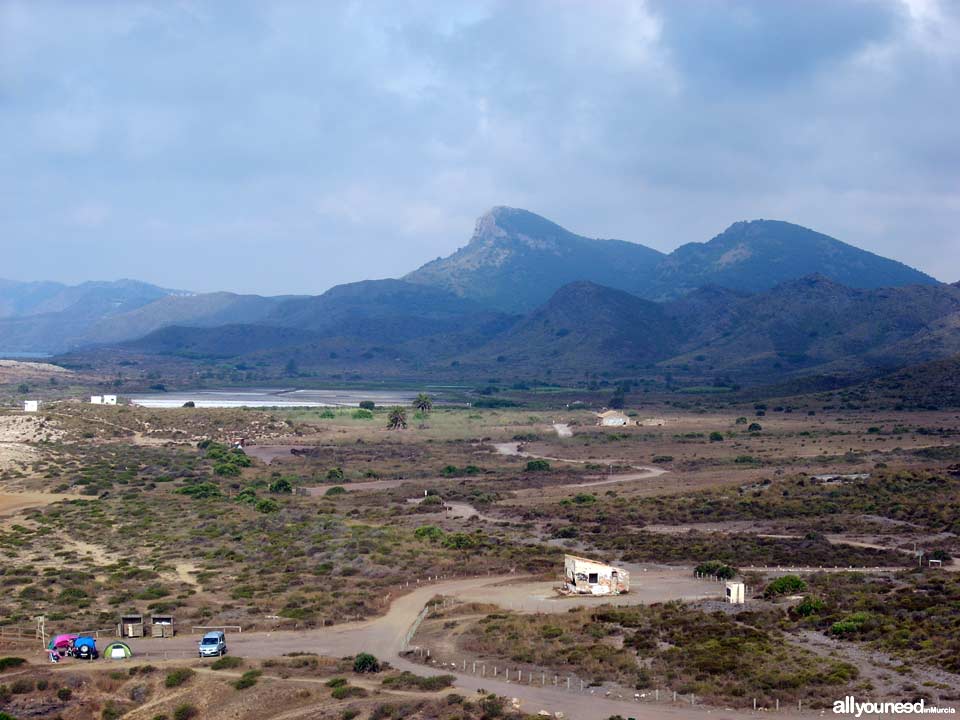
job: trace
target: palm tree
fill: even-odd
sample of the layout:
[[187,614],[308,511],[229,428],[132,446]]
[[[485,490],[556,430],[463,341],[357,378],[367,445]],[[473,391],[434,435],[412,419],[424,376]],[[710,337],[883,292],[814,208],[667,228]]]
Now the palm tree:
[[407,418],[405,409],[401,407],[395,407],[390,411],[388,421],[388,429],[397,430],[407,429]]
[[432,410],[433,404],[432,399],[427,393],[419,393],[414,401],[413,405],[417,410],[426,414]]

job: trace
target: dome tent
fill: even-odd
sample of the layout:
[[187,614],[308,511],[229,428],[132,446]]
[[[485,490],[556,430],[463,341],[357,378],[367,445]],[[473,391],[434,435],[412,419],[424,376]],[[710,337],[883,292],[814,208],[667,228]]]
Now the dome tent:
[[125,643],[117,641],[112,643],[105,648],[103,652],[103,657],[107,659],[129,659],[133,654],[129,646]]

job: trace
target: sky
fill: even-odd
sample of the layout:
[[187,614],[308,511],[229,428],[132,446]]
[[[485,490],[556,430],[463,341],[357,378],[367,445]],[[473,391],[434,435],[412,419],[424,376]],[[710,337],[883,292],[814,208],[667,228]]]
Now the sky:
[[340,282],[401,275],[468,242],[477,217],[496,204],[527,208],[585,236],[622,238],[667,252],[684,243],[706,241],[737,220],[763,218],[795,222],[926,271],[944,282],[960,280],[960,7],[951,0],[408,0],[291,1],[0,0],[0,278],[72,282],[126,277],[194,291],[228,290],[269,294],[318,293]]

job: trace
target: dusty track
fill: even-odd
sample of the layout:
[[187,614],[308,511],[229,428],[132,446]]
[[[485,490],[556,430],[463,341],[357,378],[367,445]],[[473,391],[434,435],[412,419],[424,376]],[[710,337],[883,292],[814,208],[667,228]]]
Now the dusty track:
[[[639,604],[658,601],[668,597],[701,596],[715,593],[715,586],[693,580],[686,569],[661,569],[652,569],[646,574],[633,569],[639,587],[637,592],[615,598],[584,598],[558,599],[548,596],[550,583],[528,581],[510,576],[457,579],[421,587],[394,600],[386,614],[373,620],[305,631],[288,631],[229,635],[230,654],[251,658],[277,657],[290,652],[312,652],[335,658],[370,650],[399,669],[423,674],[425,667],[400,657],[405,635],[424,606],[436,594],[471,600],[480,600],[528,611],[564,612],[575,605],[604,604]],[[564,712],[570,720],[602,720],[616,714],[646,720],[661,718],[749,718],[752,713],[724,711],[706,708],[642,704],[567,691],[561,688],[543,687],[454,672],[457,688],[469,691],[482,690],[521,700],[524,711],[534,713],[541,709]],[[138,657],[153,658],[193,656],[198,636],[181,635],[167,640],[136,639],[128,641]],[[784,711],[779,717],[796,717]]]

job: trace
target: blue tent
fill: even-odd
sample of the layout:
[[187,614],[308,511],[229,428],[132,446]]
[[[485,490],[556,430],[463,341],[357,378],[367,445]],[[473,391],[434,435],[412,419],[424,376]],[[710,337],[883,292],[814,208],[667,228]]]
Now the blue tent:
[[92,649],[96,649],[96,640],[92,637],[86,636],[82,636],[75,639],[73,643],[74,648],[79,648],[83,646],[87,646]]

